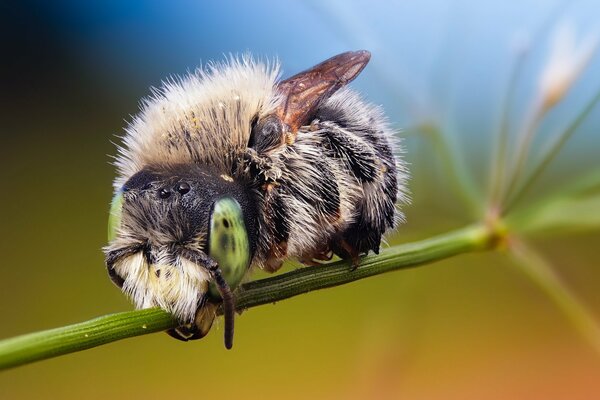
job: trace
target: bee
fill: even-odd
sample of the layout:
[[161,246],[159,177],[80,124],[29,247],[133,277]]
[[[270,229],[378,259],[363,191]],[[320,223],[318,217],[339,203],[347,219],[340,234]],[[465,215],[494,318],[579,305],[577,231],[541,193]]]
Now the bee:
[[142,103],[140,111],[128,125],[115,161],[117,172],[109,221],[109,244],[104,248],[109,276],[132,300],[137,308],[161,307],[176,317],[181,326],[167,332],[180,340],[196,339],[207,335],[220,305],[224,316],[225,347],[232,348],[235,308],[233,292],[255,267],[275,273],[287,259],[295,259],[309,266],[326,262],[336,255],[358,267],[360,256],[372,251],[378,254],[383,233],[396,227],[403,217],[397,205],[406,202],[407,169],[401,159],[399,145],[380,108],[366,102],[347,86],[369,62],[370,52],[356,51],[337,55],[305,71],[280,81],[278,64],[256,62],[249,57],[235,58],[166,82]]

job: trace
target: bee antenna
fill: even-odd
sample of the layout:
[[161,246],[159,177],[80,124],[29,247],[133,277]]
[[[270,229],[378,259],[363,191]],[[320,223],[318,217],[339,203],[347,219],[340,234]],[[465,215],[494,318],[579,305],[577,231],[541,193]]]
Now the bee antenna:
[[226,349],[231,349],[233,345],[235,311],[235,301],[231,289],[223,277],[221,271],[215,263],[215,268],[211,268],[211,272],[216,286],[222,299],[223,305],[224,327],[224,341]]
[[223,309],[223,314],[225,323],[224,332],[224,341],[226,349],[231,349],[233,345],[235,310],[235,302],[233,294],[230,287],[224,278],[217,262],[202,252],[192,250],[185,248],[180,248],[179,251],[181,255],[193,261],[207,269],[212,278],[215,285],[222,299]]

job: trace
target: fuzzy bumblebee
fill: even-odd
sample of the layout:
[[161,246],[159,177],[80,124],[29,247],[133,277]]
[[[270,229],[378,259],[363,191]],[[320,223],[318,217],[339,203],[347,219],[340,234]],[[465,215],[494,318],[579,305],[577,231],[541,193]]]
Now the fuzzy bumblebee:
[[117,175],[109,225],[109,243],[105,250],[109,276],[133,301],[138,308],[161,307],[176,316],[182,325],[168,333],[184,340],[200,338],[208,332],[216,314],[217,305],[221,299],[225,321],[225,346],[232,347],[235,308],[232,292],[253,267],[272,272],[278,270],[286,259],[296,259],[308,265],[332,259],[333,253],[357,266],[360,254],[378,252],[383,233],[396,227],[402,216],[396,205],[404,202],[407,174],[393,133],[379,108],[367,103],[345,86],[359,74],[369,61],[370,52],[359,51],[340,54],[310,69],[280,82],[278,66],[259,63],[246,58],[213,65],[183,78],[167,82],[142,104],[141,111],[128,126],[116,159]]

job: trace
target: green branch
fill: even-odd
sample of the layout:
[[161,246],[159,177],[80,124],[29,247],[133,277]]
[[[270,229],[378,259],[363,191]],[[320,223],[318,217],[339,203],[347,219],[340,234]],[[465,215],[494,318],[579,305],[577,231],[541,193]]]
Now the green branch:
[[[337,262],[323,266],[303,268],[276,276],[247,283],[241,286],[235,295],[238,312],[257,306],[275,302],[315,290],[336,286],[384,273],[430,263],[459,254],[492,248],[495,242],[495,234],[484,226],[475,225],[422,241],[400,245],[386,250],[379,255],[365,257],[358,268],[352,271],[347,262]],[[160,309],[154,308],[107,315],[76,324],[24,335],[0,341],[0,369],[5,369],[94,347],[122,339],[166,330],[175,326],[175,320],[166,312]]]

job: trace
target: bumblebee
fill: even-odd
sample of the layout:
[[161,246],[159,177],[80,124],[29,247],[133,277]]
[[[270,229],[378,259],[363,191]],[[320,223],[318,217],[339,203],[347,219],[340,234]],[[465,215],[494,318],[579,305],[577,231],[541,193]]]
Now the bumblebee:
[[222,301],[226,348],[232,347],[235,309],[233,291],[254,267],[274,273],[290,258],[308,265],[327,261],[336,255],[358,266],[360,256],[371,251],[378,253],[383,233],[397,226],[403,217],[397,205],[405,202],[407,173],[397,141],[380,108],[363,101],[358,94],[346,87],[367,65],[371,55],[366,50],[337,55],[301,73],[280,81],[278,64],[258,62],[246,57],[208,66],[180,79],[170,79],[142,103],[140,111],[128,126],[116,158],[117,175],[109,222],[109,244],[104,248],[109,276],[132,300],[137,308],[161,307],[175,316],[182,325],[168,333],[182,340],[197,339],[207,334],[215,317],[217,308]]

